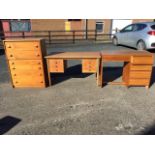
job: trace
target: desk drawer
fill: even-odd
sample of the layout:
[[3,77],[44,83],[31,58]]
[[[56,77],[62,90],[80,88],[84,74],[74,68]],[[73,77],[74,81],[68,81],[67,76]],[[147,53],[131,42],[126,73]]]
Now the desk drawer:
[[95,59],[83,59],[82,62],[82,72],[85,73],[96,73],[97,71],[97,60]]
[[140,85],[144,86],[148,86],[150,82],[150,79],[130,79],[129,81],[129,85],[133,85],[142,86]]
[[145,56],[132,56],[131,59],[131,63],[134,64],[147,64],[145,65],[149,64],[152,65],[153,63],[153,57],[149,56],[143,57]]
[[149,71],[131,71],[130,74],[130,78],[138,78],[139,79],[150,78],[151,74],[151,72]]
[[52,59],[48,60],[48,62],[49,72],[51,72],[58,73],[56,72],[63,73],[64,71],[64,63],[63,59]]
[[130,60],[130,56],[126,55],[109,55],[111,54],[102,56],[102,61],[104,62],[108,61],[119,62],[129,62]]
[[151,71],[152,70],[152,66],[150,65],[131,65],[130,70],[133,71]]

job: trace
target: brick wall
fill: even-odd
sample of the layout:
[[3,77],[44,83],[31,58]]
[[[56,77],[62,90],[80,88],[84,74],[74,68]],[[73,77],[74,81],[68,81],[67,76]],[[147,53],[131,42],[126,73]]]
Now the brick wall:
[[[31,22],[31,30],[34,31],[45,31],[43,30],[48,31],[65,31],[65,22],[68,20],[64,19],[32,19]],[[85,20],[80,20],[82,21],[70,21],[71,29],[72,30],[84,30],[85,26]],[[68,39],[72,39],[73,38],[72,36],[72,32],[52,32],[53,36],[56,35],[71,35],[69,36],[64,36],[56,37],[58,40],[58,38],[60,39],[64,39],[64,38]],[[32,34],[39,35],[47,35],[47,33],[43,32],[41,33],[34,33]],[[82,32],[76,32],[75,36],[76,35],[81,35],[84,33]],[[79,39],[84,37],[82,36],[83,37],[77,36],[76,36],[76,40],[78,37]]]
[[31,22],[31,30],[33,31],[37,31],[50,30],[48,31],[53,30],[65,30],[65,19],[32,19]]
[[153,22],[153,19],[133,19],[133,23],[140,22]]

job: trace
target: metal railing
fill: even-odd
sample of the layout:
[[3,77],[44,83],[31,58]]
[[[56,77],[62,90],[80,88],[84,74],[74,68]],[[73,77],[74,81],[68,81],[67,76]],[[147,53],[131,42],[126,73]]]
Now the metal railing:
[[62,31],[64,30],[60,31],[39,31],[21,32],[9,32],[11,31],[0,32],[0,36],[1,40],[5,39],[14,38],[44,38],[48,44],[65,43],[73,43],[73,44],[77,41],[82,40],[86,40],[103,41],[110,41],[112,37],[112,34],[109,34],[101,33],[96,30],[87,30],[89,31],[81,30],[80,30]]

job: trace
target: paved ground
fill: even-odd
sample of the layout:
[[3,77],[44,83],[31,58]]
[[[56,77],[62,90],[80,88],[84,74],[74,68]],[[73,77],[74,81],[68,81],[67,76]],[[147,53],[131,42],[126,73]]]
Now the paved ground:
[[[0,134],[155,134],[155,83],[155,77],[152,81],[152,86],[147,90],[142,87],[135,87],[127,88],[123,86],[113,86],[109,85],[102,88],[96,87],[95,78],[93,74],[87,75],[80,74],[80,68],[79,61],[71,61],[69,64],[70,68],[65,75],[56,75],[57,79],[54,86],[43,89],[14,89],[11,87],[4,55],[0,55]],[[95,45],[88,44],[90,45],[75,45],[71,46],[67,45],[56,45],[48,48],[48,53],[59,51],[86,51],[117,50],[117,49],[121,50],[128,49],[127,47],[116,47],[110,44],[101,44]],[[113,63],[114,64],[107,64],[112,68],[105,71],[116,80],[120,80],[121,70],[121,63],[117,63],[118,69],[112,67],[117,65]],[[118,74],[112,74],[114,69]]]

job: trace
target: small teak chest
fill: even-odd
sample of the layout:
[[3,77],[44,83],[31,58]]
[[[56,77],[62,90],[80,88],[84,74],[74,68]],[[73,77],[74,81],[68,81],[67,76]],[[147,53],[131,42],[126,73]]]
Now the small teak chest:
[[46,77],[47,72],[45,63],[44,59],[43,59],[46,54],[45,42],[44,39],[34,39],[30,38],[32,39],[15,39],[5,40],[3,41],[5,49],[7,62],[8,62],[8,65],[11,77],[12,85],[14,87],[46,87],[47,82]]

